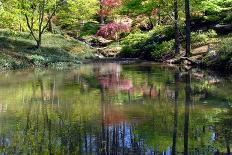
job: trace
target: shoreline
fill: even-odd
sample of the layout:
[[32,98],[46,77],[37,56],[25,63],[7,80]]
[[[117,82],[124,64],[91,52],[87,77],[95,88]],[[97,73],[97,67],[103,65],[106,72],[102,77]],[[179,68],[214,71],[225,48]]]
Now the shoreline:
[[14,69],[5,68],[4,66],[0,66],[0,72],[27,70],[31,70],[38,69],[45,70],[49,69],[53,70],[69,70],[76,69],[82,65],[96,64],[103,63],[115,63],[123,65],[150,65],[169,66],[171,67],[184,69],[187,71],[194,69],[207,70],[218,74],[227,75],[232,73],[231,71],[232,71],[222,67],[223,68],[218,68],[213,66],[199,65],[194,65],[176,64],[164,62],[160,62],[144,60],[137,58],[93,58],[91,59],[87,59],[81,60],[77,63],[71,62],[73,61],[61,62],[56,62],[52,64],[46,65],[37,65],[26,67],[18,67]]

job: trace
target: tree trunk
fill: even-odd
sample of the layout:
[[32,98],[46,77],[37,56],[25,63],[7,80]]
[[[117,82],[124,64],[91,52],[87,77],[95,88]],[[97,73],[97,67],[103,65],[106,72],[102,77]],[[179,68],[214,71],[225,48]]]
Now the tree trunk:
[[36,48],[40,48],[41,46],[41,42],[42,38],[41,35],[37,41],[36,39]]
[[103,7],[102,0],[100,0],[100,24],[103,25],[104,25],[104,20]]
[[186,51],[185,55],[186,57],[190,57],[191,51],[190,51],[191,49],[190,44],[191,38],[190,40],[191,35],[190,37],[191,33],[190,26],[190,0],[185,0],[185,7],[186,23]]
[[179,35],[180,37],[179,30],[179,23],[178,8],[178,0],[174,0],[174,6],[175,20],[175,53],[178,54],[180,53],[180,40]]
[[[47,31],[53,33],[53,26],[52,19],[50,20],[48,20],[48,26]],[[49,17],[51,16],[50,13],[48,13]]]
[[19,31],[22,32],[23,31],[22,24],[22,14],[20,12],[20,16],[19,27]]
[[48,29],[48,33],[49,32],[53,33],[53,25],[51,20],[49,20],[48,27],[47,31]]

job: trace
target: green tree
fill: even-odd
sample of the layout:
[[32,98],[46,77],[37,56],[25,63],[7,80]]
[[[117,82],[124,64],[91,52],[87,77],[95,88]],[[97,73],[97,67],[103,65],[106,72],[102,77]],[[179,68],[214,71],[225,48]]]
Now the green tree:
[[50,23],[52,18],[58,10],[58,9],[61,4],[61,2],[57,0],[36,0],[32,1],[28,0],[21,0],[21,8],[24,15],[26,19],[27,26],[33,38],[36,42],[36,47],[39,48],[41,47],[42,40],[42,36],[47,28],[48,28],[49,24]]
[[20,5],[19,0],[3,0],[1,1],[0,2],[0,27],[3,28],[10,28],[10,29],[22,31],[24,26],[23,18],[21,10],[19,7]]
[[94,16],[95,16],[98,9],[98,0],[77,0],[79,1],[73,0],[67,0],[66,2],[59,11],[57,15],[58,15],[59,19],[59,26],[60,24],[63,28],[67,28],[74,27],[77,25],[84,23],[88,21],[94,20]]

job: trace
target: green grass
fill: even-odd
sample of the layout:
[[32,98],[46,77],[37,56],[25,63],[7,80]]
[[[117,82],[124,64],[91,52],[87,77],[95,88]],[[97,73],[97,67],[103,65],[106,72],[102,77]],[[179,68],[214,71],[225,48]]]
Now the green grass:
[[48,33],[43,35],[42,44],[41,48],[37,49],[35,47],[35,42],[29,33],[21,33],[8,30],[0,30],[0,69],[13,69],[29,67],[60,66],[58,67],[66,66],[71,66],[79,64],[84,59],[93,57],[91,49],[87,45],[67,36],[63,36],[58,34],[50,34]]

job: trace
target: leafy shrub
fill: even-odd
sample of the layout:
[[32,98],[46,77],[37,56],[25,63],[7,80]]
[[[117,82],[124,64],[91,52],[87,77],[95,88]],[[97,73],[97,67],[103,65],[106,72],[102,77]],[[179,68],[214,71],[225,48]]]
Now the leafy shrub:
[[204,33],[193,32],[191,35],[191,42],[192,44],[197,43],[207,43],[207,42],[209,39],[209,37]]
[[145,33],[139,32],[132,33],[123,39],[120,43],[123,47],[121,53],[122,56],[127,57],[138,57],[148,59],[159,59],[170,52],[173,47],[172,43],[174,44],[172,40],[174,37],[174,32],[172,26],[157,26],[157,27],[150,31]]
[[232,69],[232,45],[231,47],[232,42],[232,38],[230,37],[228,38],[226,38],[221,41],[220,44],[218,44],[216,48],[217,50],[217,52],[211,52],[205,57],[205,61],[207,65],[212,67],[219,68],[223,68]]
[[154,48],[152,52],[152,58],[155,59],[160,59],[166,55],[167,54],[171,54],[173,53],[173,49],[175,42],[174,40],[169,40],[171,41],[165,41],[159,44],[156,44],[154,47]]
[[121,51],[120,55],[124,57],[131,58],[139,57],[140,51],[139,49],[136,49],[130,46],[124,46]]
[[166,36],[166,38],[170,40],[171,39],[174,37],[175,33],[175,32],[172,25],[169,25],[165,26],[158,26],[149,32],[150,34],[154,36],[155,35],[161,35],[161,34]]
[[108,39],[117,40],[119,36],[119,34],[125,32],[129,32],[130,30],[130,26],[125,24],[117,23],[113,23],[115,22],[111,23],[105,25],[101,27],[99,31],[98,31],[96,35],[99,36],[104,37],[102,38]]
[[211,29],[212,30],[210,30],[207,32],[205,33],[207,34],[209,38],[213,38],[217,36],[217,35],[216,31]]
[[232,22],[232,15],[230,14],[229,14],[223,19],[223,23],[226,24],[231,24]]
[[92,35],[96,34],[99,28],[99,24],[91,22],[87,22],[89,23],[85,23],[82,29],[81,28],[80,37]]
[[152,42],[153,41],[158,37],[156,36],[161,36],[161,35],[165,36],[166,39],[169,40],[173,38],[174,36],[174,31],[172,27],[173,26],[158,26],[152,30],[148,32],[143,33],[141,32],[137,32],[129,34],[126,38],[124,38],[121,42],[122,45],[134,45],[140,43],[145,42],[149,40]]
[[143,41],[148,39],[152,36],[148,33],[147,33],[135,32],[137,33],[132,33],[127,36],[127,37],[122,40],[121,44],[124,45],[133,45],[143,42]]
[[206,44],[209,40],[210,38],[214,38],[217,34],[214,30],[210,30],[207,32],[192,32],[191,35],[191,43],[194,44]]
[[221,42],[219,48],[218,46],[219,53],[218,53],[220,56],[220,60],[223,61],[232,61],[232,45],[231,47],[232,42],[232,38],[225,38],[227,39],[223,39]]

